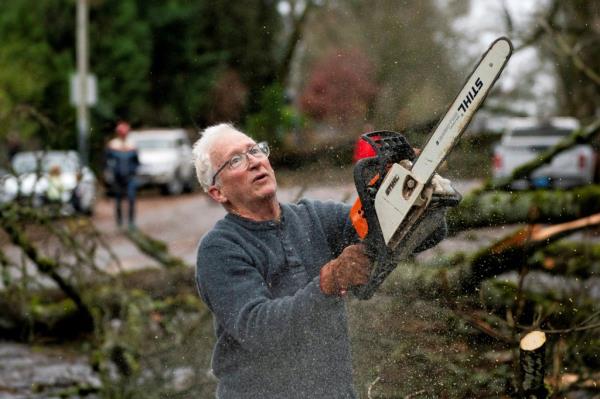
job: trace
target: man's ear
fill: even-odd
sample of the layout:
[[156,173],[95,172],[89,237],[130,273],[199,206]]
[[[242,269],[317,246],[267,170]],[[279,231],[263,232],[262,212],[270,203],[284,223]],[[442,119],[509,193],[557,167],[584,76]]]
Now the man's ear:
[[227,202],[227,198],[219,187],[215,185],[213,185],[208,189],[207,193],[211,198],[217,202],[222,203],[220,204]]

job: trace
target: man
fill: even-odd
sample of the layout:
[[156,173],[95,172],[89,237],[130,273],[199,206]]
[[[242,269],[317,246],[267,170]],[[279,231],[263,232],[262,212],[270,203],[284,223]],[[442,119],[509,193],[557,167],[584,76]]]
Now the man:
[[106,163],[108,175],[112,190],[115,196],[115,212],[117,225],[121,227],[123,222],[122,209],[122,200],[126,195],[128,202],[128,217],[129,229],[135,229],[135,219],[136,183],[136,172],[139,165],[138,153],[135,147],[127,137],[130,130],[130,125],[126,122],[122,121],[117,124],[115,129],[116,137],[110,140],[106,149]]
[[220,124],[206,129],[194,146],[194,161],[199,182],[208,195],[227,209],[227,214],[201,241],[198,252],[196,277],[201,297],[213,313],[217,339],[211,364],[218,381],[217,398],[357,398],[352,383],[352,370],[344,296],[349,287],[367,283],[371,265],[349,219],[349,206],[332,202],[302,200],[296,204],[280,204],[277,199],[275,174],[268,160],[269,149],[266,143],[258,143],[229,124]]

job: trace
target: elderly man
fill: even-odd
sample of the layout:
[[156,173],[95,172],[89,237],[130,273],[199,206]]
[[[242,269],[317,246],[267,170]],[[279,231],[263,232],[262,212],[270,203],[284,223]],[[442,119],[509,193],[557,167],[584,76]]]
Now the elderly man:
[[265,142],[258,143],[229,124],[220,124],[206,129],[194,146],[194,160],[200,184],[212,199],[221,204],[228,212],[200,242],[197,260],[197,281],[201,297],[213,313],[217,339],[212,358],[213,371],[218,379],[217,398],[357,398],[352,383],[352,370],[346,311],[343,297],[349,287],[366,284],[371,267],[349,219],[349,206],[339,203],[302,200],[295,204],[281,204],[277,199],[275,174],[268,160],[269,148]]

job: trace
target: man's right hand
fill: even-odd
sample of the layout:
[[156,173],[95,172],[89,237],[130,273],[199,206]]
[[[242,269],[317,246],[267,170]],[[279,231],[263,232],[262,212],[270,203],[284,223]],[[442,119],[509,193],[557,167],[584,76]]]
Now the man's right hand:
[[342,295],[352,286],[363,285],[367,283],[370,273],[372,265],[370,260],[364,252],[364,248],[362,244],[355,244],[345,248],[339,256],[326,264],[320,271],[320,290],[327,295]]

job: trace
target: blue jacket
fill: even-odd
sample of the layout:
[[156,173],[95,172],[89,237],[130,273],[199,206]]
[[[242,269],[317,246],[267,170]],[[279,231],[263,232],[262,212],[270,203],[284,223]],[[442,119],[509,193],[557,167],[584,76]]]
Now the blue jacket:
[[135,149],[123,150],[114,149],[109,147],[106,151],[106,165],[108,169],[113,175],[116,180],[127,180],[133,178],[135,175],[139,164],[138,153]]

